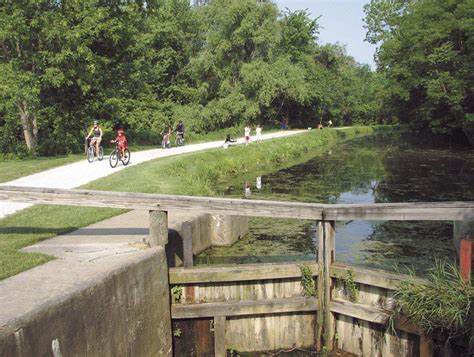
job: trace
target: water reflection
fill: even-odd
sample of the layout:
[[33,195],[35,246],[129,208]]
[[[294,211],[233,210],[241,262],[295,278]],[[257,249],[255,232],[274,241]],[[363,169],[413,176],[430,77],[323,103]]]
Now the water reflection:
[[[474,151],[423,147],[413,142],[407,137],[391,134],[363,138],[344,143],[333,149],[331,153],[324,154],[306,162],[262,177],[265,185],[252,193],[255,199],[289,200],[306,202],[349,203],[396,202],[474,200]],[[434,257],[454,257],[451,222],[411,222],[352,221],[348,222],[337,222],[336,260],[366,266],[391,269],[395,265],[415,265],[418,270],[424,270],[432,264]],[[314,260],[316,233],[315,222],[285,219],[252,218],[250,222],[251,232],[247,237],[229,248],[212,248],[196,260],[203,263],[255,262],[262,261],[281,261],[283,256],[290,260]],[[239,197],[242,193],[240,184],[225,183],[225,195]],[[248,176],[238,181],[257,179]]]

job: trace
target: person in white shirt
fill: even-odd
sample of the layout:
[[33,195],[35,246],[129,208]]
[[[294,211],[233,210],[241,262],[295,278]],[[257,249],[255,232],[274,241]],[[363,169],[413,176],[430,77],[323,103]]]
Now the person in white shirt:
[[250,141],[251,129],[249,126],[250,125],[247,125],[244,130],[245,136],[245,141],[246,145],[248,145]]
[[256,142],[261,142],[261,138],[262,128],[261,129],[260,125],[257,125],[255,132],[256,130]]

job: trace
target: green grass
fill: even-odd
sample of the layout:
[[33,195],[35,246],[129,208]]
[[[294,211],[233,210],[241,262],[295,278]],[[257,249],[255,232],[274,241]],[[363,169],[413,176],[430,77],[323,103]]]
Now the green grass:
[[[88,184],[86,188],[102,190],[136,192],[215,196],[219,194],[217,187],[219,182],[231,179],[246,172],[269,172],[310,158],[325,150],[340,140],[373,133],[374,129],[370,127],[359,127],[338,131],[332,130],[312,131],[296,136],[265,141],[259,144],[254,143],[248,146],[239,146],[226,149],[216,149],[208,151],[153,160],[122,171]],[[42,205],[23,210],[0,220],[0,280],[53,259],[44,255],[18,252],[21,248],[35,243],[91,224],[119,214],[123,210],[109,209],[87,208]]]
[[17,158],[2,156],[0,162],[0,183],[2,183],[17,179],[21,177],[29,175],[77,161],[85,159],[85,155],[75,154],[73,155],[69,155],[54,157],[35,157]]
[[98,208],[89,208],[62,206],[39,205],[22,210],[15,214],[6,217],[0,220],[0,280],[1,280],[33,267],[44,263],[54,258],[46,255],[34,253],[25,253],[18,250],[22,248],[52,237],[69,232],[94,223],[114,216],[124,212],[123,210]]

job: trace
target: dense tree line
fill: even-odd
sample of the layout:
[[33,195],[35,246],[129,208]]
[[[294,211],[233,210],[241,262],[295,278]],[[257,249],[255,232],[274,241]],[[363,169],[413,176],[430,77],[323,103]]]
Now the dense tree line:
[[58,154],[80,150],[86,129],[93,119],[99,119],[107,131],[120,126],[127,129],[138,139],[145,140],[161,130],[165,123],[183,119],[190,131],[202,132],[248,123],[272,125],[287,116],[292,126],[314,126],[321,120],[331,120],[337,124],[360,123],[390,120],[390,115],[384,113],[383,93],[385,89],[378,75],[346,54],[342,45],[317,45],[318,23],[305,11],[279,11],[274,3],[251,0],[216,0],[205,6],[193,7],[187,0],[126,0],[118,1],[90,0],[5,0],[0,6],[0,152],[26,151],[42,154]]
[[420,132],[429,132],[446,136],[468,138],[474,146],[474,1],[470,0],[372,0],[365,8],[367,29],[367,41],[378,45],[377,62],[379,74],[385,78],[385,92],[387,108],[403,122],[410,123],[414,130]]

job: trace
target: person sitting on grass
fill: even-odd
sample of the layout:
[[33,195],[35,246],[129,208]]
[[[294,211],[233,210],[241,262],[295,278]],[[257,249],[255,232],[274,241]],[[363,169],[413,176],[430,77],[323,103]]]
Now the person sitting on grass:
[[228,135],[227,133],[225,141],[223,146],[225,147],[223,148],[227,148],[228,146],[236,143],[236,139],[232,138],[229,133]]
[[124,131],[121,129],[120,128],[117,132],[118,136],[113,140],[112,139],[111,143],[116,143],[120,152],[120,158],[124,158],[125,154],[125,149],[129,148],[128,147],[128,145],[126,137],[124,135]]

